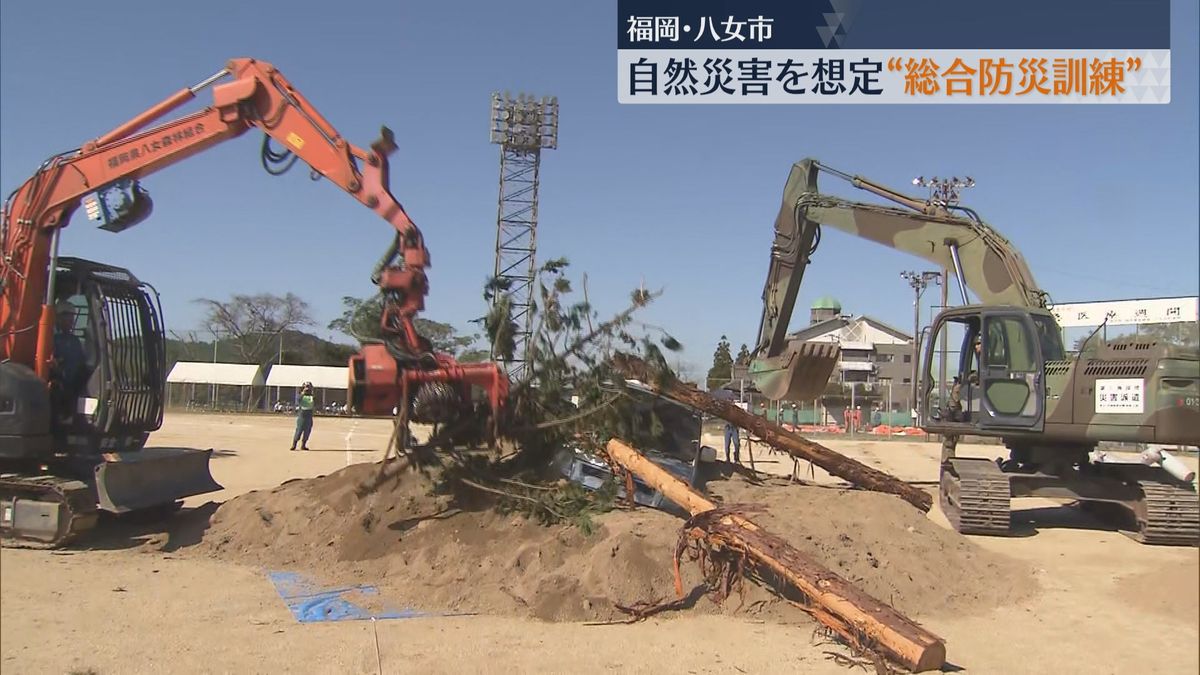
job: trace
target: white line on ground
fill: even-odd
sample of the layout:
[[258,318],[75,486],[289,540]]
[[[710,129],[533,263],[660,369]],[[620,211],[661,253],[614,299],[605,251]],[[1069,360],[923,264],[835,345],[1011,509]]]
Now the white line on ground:
[[346,458],[346,466],[350,466],[352,462],[352,450],[351,452],[353,434],[359,424],[359,420],[356,419],[353,423],[345,436]]

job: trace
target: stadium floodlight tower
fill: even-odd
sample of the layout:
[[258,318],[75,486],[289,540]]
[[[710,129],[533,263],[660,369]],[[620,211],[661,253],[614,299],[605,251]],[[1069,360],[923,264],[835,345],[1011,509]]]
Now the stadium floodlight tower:
[[[495,278],[507,285],[511,306],[511,319],[515,325],[514,348],[511,360],[498,355],[493,344],[493,359],[503,362],[510,378],[519,379],[525,375],[533,314],[530,310],[535,278],[540,155],[543,149],[556,149],[557,143],[559,110],[557,97],[544,97],[539,100],[523,93],[514,98],[506,92],[492,94],[491,117],[491,142],[501,146],[499,196],[495,252]],[[493,302],[497,301],[504,293],[497,293]]]

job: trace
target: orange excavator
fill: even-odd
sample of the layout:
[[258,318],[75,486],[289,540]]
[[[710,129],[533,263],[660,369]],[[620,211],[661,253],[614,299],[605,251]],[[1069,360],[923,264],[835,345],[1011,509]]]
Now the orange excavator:
[[[392,225],[395,237],[371,276],[383,296],[382,341],[364,346],[349,362],[350,405],[361,414],[391,414],[398,409],[404,421],[440,422],[479,411],[484,397],[495,419],[507,394],[508,380],[497,363],[463,364],[434,350],[414,326],[413,317],[424,308],[430,259],[420,231],[390,191],[388,157],[398,148],[387,127],[368,150],[349,143],[271,63],[240,57],[195,86],[184,88],[120,126],[74,150],[52,156],[4,202],[0,226],[0,537],[59,546],[94,526],[100,509],[118,513],[176,507],[182,498],[221,490],[208,469],[212,450],[146,447],[148,436],[162,424],[166,375],[164,325],[156,291],[125,269],[58,254],[61,233],[79,206],[105,231],[120,232],[147,219],[153,204],[140,179],[255,128],[263,131],[262,162],[269,173],[279,175],[303,159],[317,180],[323,176]],[[205,109],[164,122],[159,120],[211,87],[213,100]]]

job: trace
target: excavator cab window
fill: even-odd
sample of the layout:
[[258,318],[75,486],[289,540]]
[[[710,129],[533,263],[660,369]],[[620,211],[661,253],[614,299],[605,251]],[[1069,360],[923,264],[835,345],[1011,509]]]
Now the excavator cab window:
[[1052,317],[1039,314],[1032,314],[1031,317],[1039,343],[1043,360],[1047,362],[1060,361],[1066,361],[1067,357],[1059,328]]
[[936,321],[926,350],[923,394],[924,418],[939,423],[968,423],[979,409],[978,388],[976,384],[976,374],[979,368],[979,359],[974,346],[980,331],[980,319],[976,316],[958,316]]
[[982,350],[985,356],[979,378],[982,395],[982,412],[979,422],[982,427],[1025,428],[1040,428],[1043,420],[1044,392],[1040,387],[1044,368],[1040,346],[1041,341],[1029,314],[1015,311],[986,312],[984,316]]
[[51,400],[54,416],[60,425],[71,423],[76,412],[79,398],[85,394],[87,382],[96,364],[97,352],[93,333],[88,329],[90,316],[88,298],[81,293],[70,293],[59,297],[55,305],[55,322],[53,340],[55,365],[52,371],[54,386],[54,395]]

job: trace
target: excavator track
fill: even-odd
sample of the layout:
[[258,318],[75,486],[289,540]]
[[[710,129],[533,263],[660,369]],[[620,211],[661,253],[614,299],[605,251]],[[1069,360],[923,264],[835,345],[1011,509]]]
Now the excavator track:
[[1144,494],[1144,499],[1135,506],[1138,531],[1127,533],[1135,540],[1145,544],[1155,545],[1200,546],[1200,498],[1195,489],[1159,482],[1143,480],[1136,482]]
[[[6,548],[27,548],[50,549],[64,546],[95,526],[98,516],[95,493],[89,485],[81,481],[49,475],[33,476],[14,474],[0,474],[0,535]],[[27,526],[32,521],[41,526],[33,530]]]
[[1011,532],[1011,490],[1008,477],[991,460],[970,458],[951,458],[942,467],[939,492],[940,504],[944,514],[957,532],[965,534],[1004,536]]

